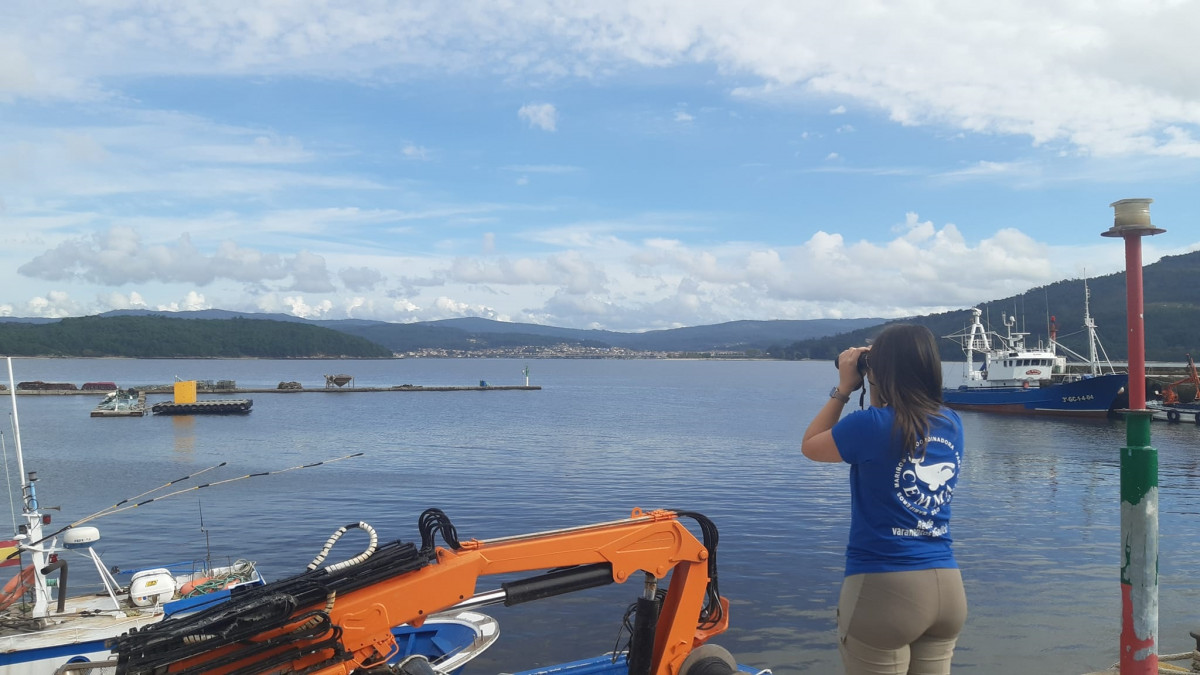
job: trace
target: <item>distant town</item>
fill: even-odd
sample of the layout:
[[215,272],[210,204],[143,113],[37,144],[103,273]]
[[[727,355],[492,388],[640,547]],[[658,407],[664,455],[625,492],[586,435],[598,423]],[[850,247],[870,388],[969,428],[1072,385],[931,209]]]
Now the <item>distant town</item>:
[[600,359],[744,359],[770,358],[763,351],[755,349],[743,350],[699,351],[675,351],[639,350],[617,347],[594,347],[569,344],[557,345],[483,348],[466,350],[441,348],[426,348],[394,353],[397,358],[555,358]]

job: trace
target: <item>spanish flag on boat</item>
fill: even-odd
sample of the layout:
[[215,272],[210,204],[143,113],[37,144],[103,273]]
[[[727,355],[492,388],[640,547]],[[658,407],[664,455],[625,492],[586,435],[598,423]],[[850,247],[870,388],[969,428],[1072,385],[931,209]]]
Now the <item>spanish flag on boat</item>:
[[18,550],[18,542],[15,540],[0,541],[0,567],[15,566],[19,566],[21,561],[19,556],[14,555]]

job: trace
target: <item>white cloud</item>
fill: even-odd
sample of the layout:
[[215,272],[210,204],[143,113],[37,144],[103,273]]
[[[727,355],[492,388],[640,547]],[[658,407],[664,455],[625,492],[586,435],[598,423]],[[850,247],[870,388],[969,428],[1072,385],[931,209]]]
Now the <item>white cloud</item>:
[[208,302],[203,294],[195,291],[188,291],[182,300],[157,306],[156,309],[160,311],[199,311],[213,308],[213,306]]
[[531,127],[540,129],[551,132],[556,131],[557,119],[558,113],[554,105],[546,103],[539,103],[535,104],[527,104],[521,107],[518,111],[518,117],[527,122]]
[[289,309],[289,313],[298,317],[310,319],[317,319],[326,318],[326,316],[333,308],[333,303],[329,300],[323,300],[314,304],[309,304],[303,296],[289,296],[282,299],[284,303]]
[[310,292],[327,292],[334,289],[323,257],[302,250],[290,258],[241,247],[231,241],[221,242],[213,253],[207,254],[197,249],[188,233],[183,233],[174,242],[146,244],[137,230],[127,227],[113,227],[90,236],[65,240],[19,267],[17,272],[26,277],[54,281],[76,280],[118,286],[129,283],[186,283],[204,286],[223,279],[250,283],[275,282],[291,279],[290,288]]
[[419,160],[425,160],[429,158],[430,153],[428,149],[410,143],[405,145],[401,150],[401,155],[408,159]]
[[366,267],[354,267],[339,270],[338,275],[344,286],[349,290],[355,292],[370,291],[381,285],[386,277],[377,269]]
[[66,292],[55,290],[47,293],[43,296],[36,296],[27,301],[25,309],[18,315],[25,316],[48,318],[61,318],[81,315],[82,305],[72,300]]
[[139,292],[134,291],[127,295],[117,292],[111,292],[104,295],[100,300],[101,304],[114,310],[129,309],[145,309],[149,307]]
[[[1121,270],[1121,247],[1095,245],[1082,249],[1053,248],[1015,229],[1003,229],[976,241],[969,241],[953,223],[939,225],[908,212],[886,239],[873,241],[820,230],[796,245],[732,242],[699,245],[666,238],[630,239],[616,236],[546,237],[562,245],[545,255],[465,257],[381,258],[374,263],[396,271],[397,288],[384,288],[385,279],[375,266],[344,266],[337,275],[343,284],[360,287],[352,296],[323,291],[287,292],[292,286],[285,280],[278,290],[257,293],[251,304],[217,281],[212,284],[216,296],[185,290],[179,301],[159,302],[144,299],[155,285],[140,281],[138,291],[97,296],[94,303],[79,302],[60,289],[34,298],[25,305],[0,308],[0,314],[55,317],[89,314],[116,308],[146,306],[174,310],[216,307],[246,311],[284,312],[309,318],[363,318],[404,321],[470,316],[625,330],[706,324],[749,318],[895,317],[957,309],[1077,275],[1085,262],[1092,276]],[[152,246],[119,231],[106,251],[125,261],[154,252],[167,262],[172,259],[170,246]],[[327,274],[322,257],[302,252],[293,258],[279,257],[288,269],[311,269],[309,280],[319,286]],[[245,271],[265,254],[239,246],[236,267]],[[203,269],[219,258],[193,250]],[[963,283],[963,261],[970,261],[971,283]],[[1154,260],[1163,250],[1148,248],[1145,260]]]
[[[1114,4],[1099,11],[1084,2],[998,5],[907,0],[881,5],[859,0],[815,7],[782,0],[765,0],[750,12],[737,5],[670,0],[578,6],[533,1],[519,6],[471,1],[450,14],[424,4],[331,6],[316,0],[298,0],[280,12],[270,0],[247,0],[234,7],[226,0],[193,3],[140,4],[134,11],[118,3],[78,4],[66,16],[57,6],[32,4],[6,14],[0,37],[0,101],[19,98],[95,100],[104,97],[104,78],[146,76],[160,73],[294,75],[389,80],[410,72],[479,73],[536,80],[602,76],[627,68],[703,64],[762,83],[740,89],[768,96],[784,95],[793,88],[861,101],[905,124],[946,124],[976,132],[1028,135],[1036,144],[1063,140],[1095,155],[1145,152],[1195,157],[1200,151],[1194,139],[1200,109],[1196,104],[1200,65],[1189,49],[1200,14],[1200,4],[1180,2]],[[554,106],[540,102],[522,107],[521,118],[543,131],[556,128]]]

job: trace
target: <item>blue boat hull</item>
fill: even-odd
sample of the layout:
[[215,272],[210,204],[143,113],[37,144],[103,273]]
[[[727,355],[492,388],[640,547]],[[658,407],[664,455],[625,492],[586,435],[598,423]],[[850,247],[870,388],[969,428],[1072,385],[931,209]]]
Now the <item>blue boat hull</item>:
[[943,401],[949,407],[960,410],[1024,414],[1045,414],[1075,416],[1103,416],[1108,415],[1125,387],[1129,378],[1124,373],[1085,378],[1080,380],[1043,386],[1017,387],[963,387],[943,390]]
[[[615,662],[611,654],[597,657],[548,666],[536,669],[516,672],[512,675],[628,675],[626,656],[623,652],[617,656]],[[750,673],[759,673],[759,670],[747,666],[739,665],[739,672]]]

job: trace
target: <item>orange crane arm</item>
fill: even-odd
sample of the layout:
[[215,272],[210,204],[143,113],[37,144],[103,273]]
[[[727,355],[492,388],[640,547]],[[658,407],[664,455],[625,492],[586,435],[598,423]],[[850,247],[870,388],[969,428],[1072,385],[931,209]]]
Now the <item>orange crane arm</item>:
[[[346,675],[362,668],[381,665],[396,646],[390,628],[402,624],[421,625],[427,617],[472,599],[480,577],[524,571],[569,569],[506,586],[506,605],[611,582],[622,583],[641,570],[659,580],[670,574],[670,583],[657,623],[650,672],[654,675],[677,675],[688,653],[728,626],[728,606],[722,597],[713,612],[714,620],[702,626],[701,616],[709,597],[709,551],[680,521],[677,513],[669,511],[644,512],[635,509],[629,518],[580,527],[482,541],[468,540],[455,550],[437,547],[435,563],[328,599],[325,603],[298,608],[286,626],[172,664],[167,673],[202,672],[213,675],[257,672],[254,665],[267,659],[284,660],[293,670],[320,675]],[[270,647],[273,640],[311,625],[322,612],[333,629],[278,647]],[[569,579],[559,584],[560,575]]]
[[1190,354],[1187,354],[1187,376],[1181,379],[1166,385],[1163,394],[1163,402],[1169,405],[1179,403],[1180,400],[1175,387],[1181,384],[1193,384],[1196,388],[1196,396],[1200,398],[1200,376],[1198,376],[1196,367]]

